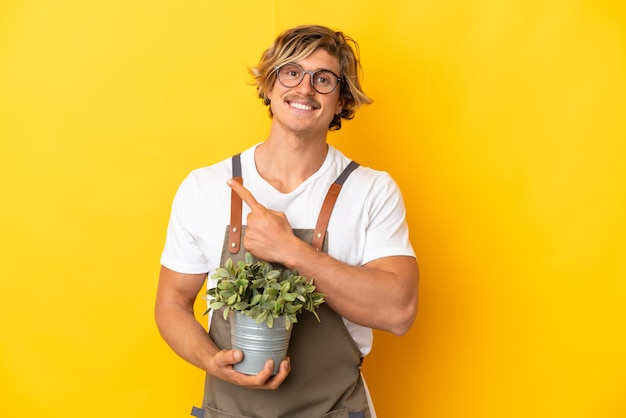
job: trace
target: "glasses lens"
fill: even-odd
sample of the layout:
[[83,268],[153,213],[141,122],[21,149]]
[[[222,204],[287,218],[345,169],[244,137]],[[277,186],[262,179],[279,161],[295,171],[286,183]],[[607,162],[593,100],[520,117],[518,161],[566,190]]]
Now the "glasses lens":
[[314,73],[312,77],[313,77],[313,84],[316,90],[321,93],[328,93],[332,92],[335,88],[337,84],[337,77],[333,73],[329,71],[322,70]]
[[278,77],[280,82],[286,87],[294,87],[298,85],[301,81],[304,75],[303,71],[298,65],[288,64],[281,67],[278,71]]

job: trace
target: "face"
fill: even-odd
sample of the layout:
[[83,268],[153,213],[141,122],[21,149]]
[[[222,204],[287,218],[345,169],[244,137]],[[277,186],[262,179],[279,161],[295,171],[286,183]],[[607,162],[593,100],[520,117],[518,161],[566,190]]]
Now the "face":
[[[311,86],[310,74],[305,74],[304,78],[298,86],[290,88],[283,86],[277,79],[268,97],[271,101],[270,105],[273,115],[272,123],[292,132],[305,134],[314,133],[326,135],[330,123],[335,115],[341,112],[342,106],[340,99],[340,85],[330,94],[320,94]],[[341,74],[339,60],[323,49],[318,49],[305,59],[296,62],[299,66],[308,71],[329,70],[336,74]]]

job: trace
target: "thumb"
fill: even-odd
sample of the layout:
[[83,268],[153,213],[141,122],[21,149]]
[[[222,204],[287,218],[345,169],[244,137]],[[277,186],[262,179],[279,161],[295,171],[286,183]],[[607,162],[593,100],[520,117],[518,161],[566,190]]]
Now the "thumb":
[[242,361],[243,359],[243,353],[239,350],[230,350],[232,351],[233,363],[238,363]]
[[215,364],[221,367],[238,363],[243,360],[243,353],[239,350],[223,350],[218,352],[215,358]]

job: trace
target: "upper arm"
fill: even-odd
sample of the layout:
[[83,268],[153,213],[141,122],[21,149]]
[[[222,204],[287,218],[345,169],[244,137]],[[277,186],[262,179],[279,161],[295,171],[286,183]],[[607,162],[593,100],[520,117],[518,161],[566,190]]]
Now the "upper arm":
[[417,286],[419,279],[419,270],[416,258],[409,256],[391,256],[375,259],[365,264],[364,267],[371,269],[378,270],[394,274],[398,279],[408,286],[417,288]]
[[188,274],[176,272],[161,265],[156,301],[156,308],[172,305],[177,305],[192,308],[199,291],[201,290],[207,277],[207,273],[197,274]]
[[392,302],[395,310],[393,314],[397,320],[395,329],[390,331],[397,335],[401,335],[408,331],[416,316],[418,305],[418,296],[419,270],[416,258],[408,256],[392,256],[374,260],[363,266],[369,269],[373,269],[390,274],[391,276],[386,275],[393,281],[387,281],[383,284],[387,298]]

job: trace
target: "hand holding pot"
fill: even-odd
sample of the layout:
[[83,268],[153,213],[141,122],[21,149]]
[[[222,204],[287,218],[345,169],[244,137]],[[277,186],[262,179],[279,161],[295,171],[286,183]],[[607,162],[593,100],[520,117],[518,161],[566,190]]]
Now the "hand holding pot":
[[242,361],[243,357],[242,352],[238,350],[222,350],[217,352],[210,363],[208,372],[213,376],[230,383],[252,389],[274,390],[278,388],[286,378],[291,370],[290,358],[287,358],[281,362],[278,374],[272,376],[273,368],[273,361],[269,360],[265,365],[264,369],[256,375],[250,375],[239,373],[233,369],[233,365]]

